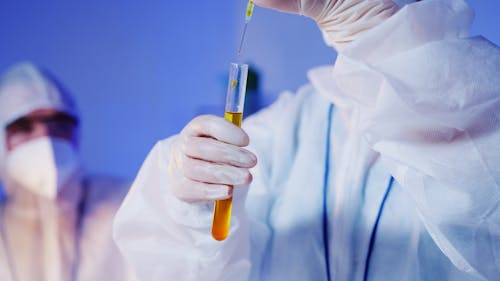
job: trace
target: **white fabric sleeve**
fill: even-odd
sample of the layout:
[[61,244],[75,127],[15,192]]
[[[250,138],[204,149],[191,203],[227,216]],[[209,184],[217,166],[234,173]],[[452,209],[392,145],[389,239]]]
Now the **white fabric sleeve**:
[[359,121],[353,125],[363,132],[364,136],[374,149],[380,153],[385,164],[398,182],[413,198],[427,229],[439,247],[457,268],[488,280],[498,280],[500,274],[500,48],[480,37],[466,38],[472,18],[472,12],[462,0],[427,0],[407,6],[378,26],[355,41],[339,55],[333,73],[337,96],[329,96],[332,101],[350,102]]
[[197,205],[182,202],[169,193],[168,160],[170,142],[174,137],[157,143],[143,164],[132,186],[131,190],[124,201],[115,218],[114,227],[114,238],[121,251],[137,273],[139,280],[149,281],[166,280],[246,280],[250,269],[248,227],[243,203],[246,191],[245,187],[235,188],[233,200],[233,215],[231,219],[231,228],[228,238],[220,243],[211,237],[211,226],[213,213],[213,204]]
[[[251,271],[257,275],[253,280],[259,280],[259,265],[252,265],[251,261],[259,260],[265,250],[265,245],[269,235],[269,228],[264,219],[272,199],[267,189],[271,160],[265,155],[271,155],[269,141],[273,131],[271,120],[275,120],[291,98],[290,94],[282,94],[277,102],[244,121],[243,128],[250,135],[250,144],[248,148],[258,156],[258,165],[252,169],[254,180],[250,188],[244,187],[234,187],[233,206],[230,231],[227,239],[221,242],[216,241],[210,236],[213,213],[213,204],[203,205],[188,204],[179,200],[170,194],[169,187],[168,164],[170,144],[177,135],[157,143],[148,156],[141,168],[115,219],[114,226],[114,238],[121,251],[135,270],[140,280],[148,281],[163,280],[248,280],[251,266],[256,268]],[[254,206],[250,210],[252,234],[257,240],[252,242],[252,251],[249,250],[250,238],[248,217],[245,207],[245,199],[249,191]]]

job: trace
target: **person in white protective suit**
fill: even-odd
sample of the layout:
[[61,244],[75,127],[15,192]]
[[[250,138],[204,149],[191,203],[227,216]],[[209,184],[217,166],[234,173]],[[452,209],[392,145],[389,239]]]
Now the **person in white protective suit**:
[[125,182],[108,178],[94,178],[84,177],[78,153],[78,128],[79,118],[75,104],[68,92],[49,74],[30,63],[19,63],[8,69],[0,79],[0,179],[5,193],[0,203],[0,281],[55,281],[136,280],[133,272],[114,244],[111,233],[113,217],[129,187]]
[[[500,49],[484,38],[467,36],[473,13],[463,0],[426,0],[400,6],[389,0],[257,0],[255,4],[312,17],[316,20],[328,44],[333,45],[339,53],[334,66],[316,68],[309,72],[310,84],[301,88],[296,95],[284,94],[274,105],[247,119],[241,130],[218,117],[200,116],[189,122],[180,134],[157,143],[143,165],[115,220],[114,234],[119,246],[142,280],[334,280],[339,281],[378,280],[500,280]],[[233,194],[233,214],[228,239],[219,243],[211,238],[212,200],[227,198]]]

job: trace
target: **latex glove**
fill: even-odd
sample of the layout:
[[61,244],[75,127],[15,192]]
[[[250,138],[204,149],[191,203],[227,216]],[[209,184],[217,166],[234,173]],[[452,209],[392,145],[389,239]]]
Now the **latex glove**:
[[226,199],[232,197],[232,188],[228,185],[246,185],[252,181],[252,176],[248,169],[256,165],[257,159],[253,153],[243,148],[249,144],[249,137],[243,130],[222,118],[209,115],[202,115],[189,122],[178,136],[173,140],[170,151],[169,172],[171,183],[171,191],[178,199],[190,203],[204,203],[214,200]]
[[346,44],[354,41],[357,36],[377,25],[396,12],[400,8],[395,3],[390,0],[254,0],[255,4],[265,7],[275,9],[286,12],[301,14],[312,18],[317,22],[321,29],[325,40],[327,44],[334,47],[338,50],[342,50]]

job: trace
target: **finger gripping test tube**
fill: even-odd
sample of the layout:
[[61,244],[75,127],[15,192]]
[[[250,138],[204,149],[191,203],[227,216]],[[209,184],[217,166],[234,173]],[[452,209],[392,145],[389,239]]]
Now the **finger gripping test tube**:
[[[241,127],[246,90],[246,86],[248,73],[248,65],[244,64],[230,63],[229,78],[226,99],[225,111],[224,118],[228,121],[239,127]],[[212,230],[212,234],[213,238],[219,241],[225,240],[229,232],[232,207],[232,198],[221,200],[215,200]]]

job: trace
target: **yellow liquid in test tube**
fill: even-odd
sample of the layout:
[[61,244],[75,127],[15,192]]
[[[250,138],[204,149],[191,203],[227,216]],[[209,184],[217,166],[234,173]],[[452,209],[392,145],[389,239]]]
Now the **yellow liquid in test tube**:
[[[247,80],[248,72],[248,65],[235,63],[230,63],[229,75],[225,109],[224,118],[229,122],[239,127],[241,127],[242,122]],[[226,239],[229,233],[232,208],[232,198],[222,200],[215,200],[212,230],[212,234],[213,238],[219,241]],[[233,190],[233,185],[229,187]]]
[[[215,202],[213,223],[212,230],[212,235],[215,239],[219,241],[224,240],[228,236],[230,225],[230,221],[232,209],[232,197],[224,200],[216,200]],[[224,118],[228,121],[241,128],[243,113],[231,112],[225,112]]]

